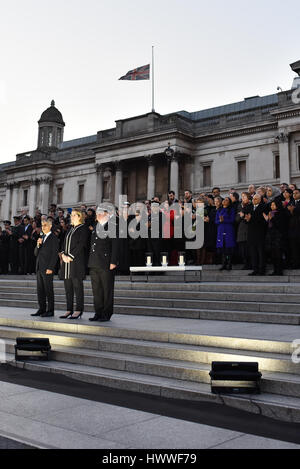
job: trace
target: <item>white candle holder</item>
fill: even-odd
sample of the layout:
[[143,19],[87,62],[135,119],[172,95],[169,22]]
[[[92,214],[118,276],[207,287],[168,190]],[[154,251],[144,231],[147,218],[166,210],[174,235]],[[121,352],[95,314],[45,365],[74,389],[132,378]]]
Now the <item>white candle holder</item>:
[[145,261],[146,267],[152,267],[153,263],[153,254],[152,252],[149,252],[145,253]]
[[178,252],[178,265],[181,266],[185,266],[185,252]]
[[168,265],[168,253],[166,252],[162,252],[161,255],[161,264],[164,268],[165,267]]

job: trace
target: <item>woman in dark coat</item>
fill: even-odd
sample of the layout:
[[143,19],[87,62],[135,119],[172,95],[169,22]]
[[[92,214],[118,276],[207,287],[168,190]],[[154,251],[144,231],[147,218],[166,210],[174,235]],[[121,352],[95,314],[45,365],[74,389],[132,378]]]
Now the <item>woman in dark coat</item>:
[[216,249],[217,229],[215,222],[216,210],[214,203],[214,199],[212,195],[208,195],[207,198],[208,205],[207,206],[204,214],[205,230],[204,244],[206,248],[209,259],[212,261],[207,263],[212,263],[213,257],[215,253]]
[[264,218],[268,223],[268,229],[266,239],[266,248],[270,253],[272,262],[274,266],[274,272],[270,275],[283,275],[283,252],[284,240],[287,236],[287,232],[288,224],[287,215],[282,205],[282,201],[277,198],[271,202],[270,206],[271,210],[268,214],[264,214]]
[[146,238],[143,234],[148,231],[148,212],[144,209],[137,208],[134,217],[130,216],[129,219],[129,227],[128,232],[129,236],[129,240],[130,258],[131,266],[145,266]]
[[[96,218],[96,211],[92,208],[88,208],[87,212],[87,215],[84,221],[85,224],[87,228],[88,234],[88,238],[87,243],[89,247],[91,243],[91,236],[93,231],[96,226],[97,223]],[[89,272],[88,265],[89,253],[89,249],[87,249],[86,252],[86,272],[87,276]]]
[[248,192],[243,192],[241,196],[242,196],[242,200],[238,207],[236,216],[237,232],[237,236],[236,240],[238,245],[239,257],[242,262],[244,263],[243,270],[247,270],[250,268],[249,261],[249,255],[247,246],[248,236],[248,224],[244,215],[251,214],[252,210],[252,206],[251,197]]
[[[64,243],[64,247],[61,253],[62,263],[62,268],[61,275],[64,280],[64,284],[65,288],[67,305],[67,313],[60,318],[79,319],[82,314],[84,306],[84,295],[83,280],[86,274],[86,261],[87,257],[86,252],[88,248],[88,229],[84,223],[83,213],[80,210],[74,209],[71,214],[71,222],[72,226],[66,235]],[[76,297],[76,310],[73,314],[74,292]]]
[[125,202],[122,206],[119,212],[119,262],[117,268],[117,273],[121,275],[128,275],[130,272],[130,267],[131,263],[130,258],[130,245],[128,233],[128,226],[131,219],[128,212],[129,208],[129,203]]
[[[212,195],[207,195],[206,198],[203,212],[204,228],[204,242],[203,247],[196,250],[197,256],[197,265],[212,264],[216,249],[217,228],[215,224],[216,208],[214,205],[214,199]],[[201,204],[202,200],[201,198],[196,200],[197,211],[199,203]]]
[[222,253],[222,260],[223,264],[220,270],[232,270],[232,257],[233,251],[236,245],[235,234],[235,212],[232,207],[232,203],[230,197],[225,197],[222,203],[222,207],[218,208],[216,214],[215,222],[217,226],[217,242],[216,246],[218,251]]
[[[287,188],[283,193],[283,199],[282,204],[286,214],[287,222],[288,224],[290,221],[290,214],[288,207],[293,206],[295,206],[295,202],[293,196],[293,191],[289,188]],[[289,231],[287,228],[287,236],[284,236],[283,242],[282,244],[284,255],[285,260],[285,264],[284,266],[285,268],[289,268],[293,263],[292,252],[291,254],[288,232]]]

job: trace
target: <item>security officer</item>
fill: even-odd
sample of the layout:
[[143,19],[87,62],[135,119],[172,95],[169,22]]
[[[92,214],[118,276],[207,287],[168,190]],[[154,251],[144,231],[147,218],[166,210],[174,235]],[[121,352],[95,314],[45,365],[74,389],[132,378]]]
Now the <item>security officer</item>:
[[89,321],[98,321],[102,322],[109,321],[113,313],[114,288],[115,274],[116,268],[118,264],[119,252],[118,225],[114,206],[110,204],[104,203],[99,205],[96,211],[96,217],[97,223],[91,235],[91,247],[88,265],[91,279],[94,301],[95,315]]

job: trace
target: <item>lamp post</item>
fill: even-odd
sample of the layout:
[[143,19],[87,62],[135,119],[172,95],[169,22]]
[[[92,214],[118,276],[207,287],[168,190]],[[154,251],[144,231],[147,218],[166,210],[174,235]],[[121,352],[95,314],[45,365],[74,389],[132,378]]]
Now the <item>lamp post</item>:
[[171,148],[169,143],[169,145],[165,151],[165,155],[167,159],[170,163],[170,171],[169,182],[169,186],[168,191],[172,190],[175,192],[175,196],[178,197],[179,189],[179,170],[178,157],[175,151]]

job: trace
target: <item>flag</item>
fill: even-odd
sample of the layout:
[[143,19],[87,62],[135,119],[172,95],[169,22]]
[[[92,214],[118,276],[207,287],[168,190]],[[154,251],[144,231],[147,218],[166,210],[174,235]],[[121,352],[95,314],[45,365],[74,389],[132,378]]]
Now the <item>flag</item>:
[[127,74],[119,78],[119,80],[149,80],[150,78],[150,63],[146,65],[142,66],[132,70],[128,71]]

